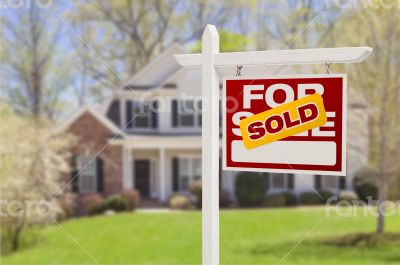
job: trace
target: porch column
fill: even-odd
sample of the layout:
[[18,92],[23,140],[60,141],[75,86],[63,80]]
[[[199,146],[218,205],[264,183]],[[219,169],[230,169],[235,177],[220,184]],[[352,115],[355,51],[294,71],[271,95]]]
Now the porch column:
[[132,174],[132,150],[131,148],[124,146],[123,149],[123,188],[133,188],[133,186],[132,179],[133,181]]
[[160,148],[159,151],[159,169],[160,187],[160,199],[161,201],[165,201],[166,199],[166,192],[165,187],[166,189],[165,172],[165,152],[164,148]]

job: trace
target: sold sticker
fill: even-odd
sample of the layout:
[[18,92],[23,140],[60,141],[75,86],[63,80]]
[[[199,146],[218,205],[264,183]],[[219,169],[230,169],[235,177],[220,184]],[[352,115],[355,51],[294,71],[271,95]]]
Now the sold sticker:
[[281,105],[272,109],[248,117],[240,121],[240,129],[243,139],[244,146],[248,149],[251,149],[257,147],[291,136],[319,127],[324,125],[327,121],[327,117],[324,106],[322,96],[316,93],[285,104]]

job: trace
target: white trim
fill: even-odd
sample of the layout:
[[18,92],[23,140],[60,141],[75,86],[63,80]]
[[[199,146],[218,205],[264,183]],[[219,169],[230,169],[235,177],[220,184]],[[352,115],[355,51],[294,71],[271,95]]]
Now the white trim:
[[270,172],[275,173],[289,173],[302,174],[321,175],[330,174],[328,175],[346,176],[346,160],[347,162],[346,150],[347,142],[346,144],[347,124],[347,93],[348,89],[347,84],[347,74],[307,74],[303,75],[299,74],[300,75],[276,75],[254,76],[239,76],[223,77],[223,100],[227,99],[226,98],[226,80],[264,79],[276,79],[299,78],[330,78],[339,77],[343,79],[343,99],[342,110],[343,116],[342,118],[343,122],[342,126],[343,130],[342,137],[342,160],[341,171],[324,171],[284,169],[274,169],[252,168],[246,168],[228,167],[226,157],[227,159],[226,148],[226,107],[223,101],[222,106],[222,114],[223,119],[222,126],[223,130],[222,137],[222,170],[239,171]]
[[177,43],[172,43],[168,48],[158,55],[152,60],[143,68],[132,77],[126,84],[130,84],[135,83],[136,80],[149,71],[153,71],[153,66],[157,65],[159,61],[172,53],[173,54],[183,52],[185,51],[183,47]]
[[113,123],[107,118],[99,112],[88,106],[84,106],[77,111],[68,119],[63,123],[62,123],[58,129],[59,131],[63,131],[68,129],[69,126],[73,123],[82,115],[86,112],[88,112],[93,116],[105,126],[112,132],[116,133],[114,134],[119,134],[125,137],[125,133],[121,130]]
[[[351,63],[360,62],[367,58],[373,50],[371,47],[341,47],[339,48],[328,48],[306,49],[278,50],[254,51],[238,52],[218,53],[213,56],[213,65],[216,66],[253,65],[285,65],[308,64],[340,63]],[[201,66],[203,62],[201,54],[179,54],[174,56],[181,66]]]

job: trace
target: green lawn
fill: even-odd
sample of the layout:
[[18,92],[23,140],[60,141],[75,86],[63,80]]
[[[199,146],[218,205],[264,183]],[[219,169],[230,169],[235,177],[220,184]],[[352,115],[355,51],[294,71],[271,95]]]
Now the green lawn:
[[[180,213],[133,213],[72,220],[61,224],[63,229],[54,225],[40,232],[37,243],[1,260],[3,264],[96,264],[89,255],[99,264],[161,264],[165,265],[192,264],[201,264],[201,212],[184,212]],[[348,233],[373,231],[375,224],[375,217],[352,217],[326,216],[324,208],[300,208],[294,209],[222,211],[220,215],[220,244],[221,264],[330,264],[360,264],[365,265],[400,264],[400,246],[389,246],[376,248],[360,247],[354,248],[329,246],[320,242],[324,238]],[[400,232],[400,217],[397,215],[389,218],[387,227],[389,231]],[[83,248],[77,246],[74,240]]]

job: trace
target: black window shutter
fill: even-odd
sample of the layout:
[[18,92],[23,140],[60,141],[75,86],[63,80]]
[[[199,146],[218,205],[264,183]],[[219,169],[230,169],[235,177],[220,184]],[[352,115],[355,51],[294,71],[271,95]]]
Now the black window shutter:
[[77,167],[77,156],[73,155],[71,158],[71,188],[72,192],[78,192],[79,190],[79,171]]
[[220,156],[219,161],[219,190],[222,190],[222,160]]
[[97,191],[99,192],[103,192],[104,190],[104,163],[102,158],[98,157],[96,163],[97,171],[96,169],[97,175]]
[[314,175],[314,188],[317,190],[321,190],[322,186],[322,176],[320,175]]
[[269,190],[270,186],[270,173],[264,172],[266,173],[262,173],[262,174],[264,177],[266,181],[266,190]]
[[339,189],[344,190],[347,188],[346,181],[346,177],[344,176],[340,176],[339,179]]
[[294,174],[288,174],[287,177],[287,187],[289,190],[293,190],[295,185],[294,180]]
[[172,104],[171,108],[172,114],[172,127],[177,127],[178,125],[178,101],[176,100],[172,100],[171,104]]
[[176,192],[179,190],[179,158],[174,157],[172,160],[172,171],[173,185],[172,189],[175,193]]
[[126,120],[124,126],[127,128],[133,128],[133,119],[132,106],[132,102],[133,101],[130,100],[126,101]]
[[151,117],[151,127],[154,128],[158,128],[158,101],[154,101],[152,102]]

